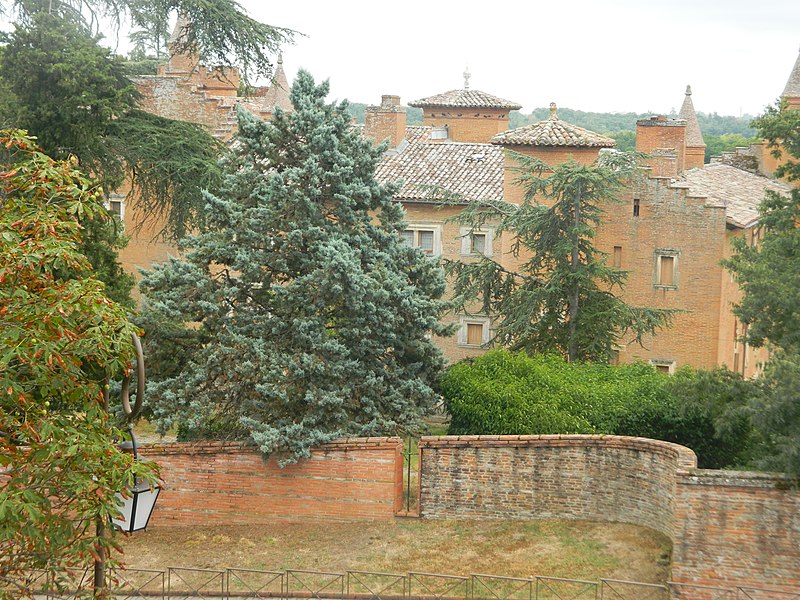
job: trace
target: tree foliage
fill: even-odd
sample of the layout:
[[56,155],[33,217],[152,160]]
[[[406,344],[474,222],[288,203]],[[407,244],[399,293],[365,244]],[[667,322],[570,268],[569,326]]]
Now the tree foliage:
[[515,154],[520,164],[518,182],[526,191],[524,202],[519,206],[503,202],[481,202],[470,204],[457,220],[474,228],[496,221],[498,233],[513,236],[512,253],[524,261],[517,270],[512,270],[485,256],[478,262],[446,262],[445,269],[454,279],[454,292],[462,310],[497,316],[496,340],[514,350],[560,353],[572,360],[609,361],[616,345],[625,335],[640,343],[643,336],[669,324],[672,311],[629,306],[613,293],[625,283],[626,272],[608,267],[602,254],[594,245],[594,238],[606,204],[612,202],[626,179],[636,172],[635,156],[618,153],[606,153],[589,167],[572,161],[560,165],[547,177],[549,167],[537,159]]
[[437,264],[401,241],[404,212],[392,199],[392,190],[375,182],[374,171],[381,154],[351,126],[345,105],[325,105],[328,84],[315,85],[310,75],[301,72],[291,91],[294,113],[278,112],[270,123],[240,111],[239,133],[225,164],[226,177],[218,195],[207,194],[207,228],[184,243],[185,261],[174,260],[148,274],[143,282],[147,318],[188,323],[202,342],[184,354],[180,372],[153,385],[162,428],[178,422],[188,434],[237,436],[254,440],[264,453],[289,452],[289,459],[308,455],[310,447],[347,435],[383,435],[419,428],[421,416],[437,402],[433,384],[443,361],[428,334],[445,332],[438,321],[445,281]]
[[201,189],[214,186],[219,176],[216,160],[221,149],[220,143],[199,126],[152,115],[136,109],[137,95],[135,85],[127,78],[124,64],[76,25],[44,13],[34,15],[27,26],[19,26],[8,38],[0,60],[0,76],[15,97],[14,112],[0,115],[6,124],[25,129],[36,135],[45,152],[55,157],[75,159],[86,173],[91,173],[108,191],[117,189],[127,178],[144,215],[167,217],[166,234],[179,238],[198,218],[202,204]]
[[119,452],[114,443],[120,436],[104,409],[103,390],[106,380],[127,369],[131,352],[130,335],[134,330],[122,307],[106,299],[103,284],[93,277],[85,257],[78,250],[82,218],[105,218],[99,191],[70,164],[56,162],[40,152],[31,139],[16,131],[1,131],[2,168],[0,172],[0,556],[0,598],[32,597],[25,579],[32,569],[44,569],[55,582],[64,581],[66,567],[86,566],[101,549],[107,553],[114,549],[113,539],[94,534],[94,520],[119,515],[115,493],[128,484],[133,473],[153,477],[152,467],[132,464],[130,457]]
[[[798,475],[800,471],[800,439],[796,433],[800,428],[800,318],[800,220],[800,190],[796,187],[787,195],[768,192],[760,207],[760,225],[763,229],[763,236],[758,245],[749,245],[744,237],[734,239],[734,255],[723,263],[732,273],[743,292],[742,298],[733,311],[746,327],[745,341],[755,346],[767,346],[772,354],[764,369],[765,394],[753,400],[750,407],[754,421],[764,433],[766,446],[762,464]],[[790,181],[800,181],[800,109],[791,109],[784,103],[770,108],[753,122],[775,156],[785,159],[776,171],[776,176],[785,177]]]
[[657,372],[651,365],[642,364],[613,366],[605,364],[567,363],[563,358],[550,355],[529,355],[494,349],[481,357],[451,365],[442,379],[441,388],[451,420],[448,433],[452,435],[503,434],[612,434],[648,437],[682,444],[695,450],[700,468],[718,468],[744,465],[749,461],[757,438],[745,408],[747,400],[757,392],[759,385],[725,369],[709,371],[681,369],[672,378]]
[[[653,112],[638,113],[628,112],[620,112],[604,113],[582,111],[559,106],[558,112],[561,119],[568,122],[605,135],[626,132],[634,134],[637,120],[646,119],[652,116]],[[700,128],[704,136],[721,136],[725,134],[738,134],[747,138],[752,137],[755,132],[750,122],[752,117],[747,115],[738,117],[720,115],[713,113],[698,112],[697,117]],[[510,124],[512,128],[528,125],[548,118],[550,109],[546,107],[535,108],[529,115],[524,115],[515,111],[510,112]],[[677,117],[674,111],[670,116]]]
[[140,49],[157,53],[162,52],[169,35],[168,29],[170,18],[176,14],[184,15],[190,23],[178,40],[177,50],[195,55],[202,64],[238,66],[246,77],[269,76],[272,72],[271,57],[279,52],[281,44],[291,41],[296,32],[260,23],[249,17],[235,0],[7,0],[0,5],[7,10],[15,10],[19,21],[24,24],[40,13],[46,13],[82,26],[88,32],[97,35],[109,19],[118,30],[124,19],[129,19],[136,31],[134,39]]

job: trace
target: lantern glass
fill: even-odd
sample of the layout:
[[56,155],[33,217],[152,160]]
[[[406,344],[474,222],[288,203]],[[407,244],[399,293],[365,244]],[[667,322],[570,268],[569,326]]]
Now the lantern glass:
[[152,513],[161,488],[158,484],[151,485],[145,481],[137,480],[136,485],[126,491],[125,498],[122,493],[117,493],[121,516],[112,520],[113,524],[126,532],[132,532],[145,529]]

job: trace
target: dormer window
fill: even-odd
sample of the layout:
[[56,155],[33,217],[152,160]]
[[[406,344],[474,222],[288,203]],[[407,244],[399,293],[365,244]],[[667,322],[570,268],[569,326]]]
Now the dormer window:
[[448,130],[447,125],[443,127],[432,127],[430,139],[433,140],[448,140]]

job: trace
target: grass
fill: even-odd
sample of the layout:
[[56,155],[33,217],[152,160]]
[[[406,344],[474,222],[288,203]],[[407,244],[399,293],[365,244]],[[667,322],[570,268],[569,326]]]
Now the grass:
[[169,566],[214,569],[227,568],[269,570],[295,569],[342,572],[347,570],[392,573],[420,572],[465,575],[476,573],[515,577],[543,576],[594,580],[610,578],[656,583],[668,580],[669,540],[654,531],[629,525],[572,521],[432,521],[417,519],[397,519],[386,522],[338,523],[310,521],[292,523],[281,521],[269,525],[217,527],[156,527],[121,539],[124,552],[123,560],[129,568],[163,569]]

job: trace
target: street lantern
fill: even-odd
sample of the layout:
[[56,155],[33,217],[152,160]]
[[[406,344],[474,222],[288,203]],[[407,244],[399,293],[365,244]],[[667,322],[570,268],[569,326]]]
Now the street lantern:
[[[152,485],[144,481],[134,478],[130,487],[117,495],[120,505],[120,516],[112,520],[113,525],[126,532],[142,530],[147,526],[161,488],[158,484]],[[132,334],[132,341],[135,349],[136,359],[137,391],[134,406],[130,405],[129,387],[131,378],[129,374],[123,378],[121,396],[123,412],[127,419],[134,460],[138,460],[135,441],[131,424],[140,414],[144,395],[145,381],[145,374],[143,352],[140,340],[136,334]],[[105,550],[100,546],[95,559],[94,570],[94,582],[95,596],[102,595],[102,591],[106,586]],[[105,537],[107,522],[101,518],[96,521],[96,537]],[[109,407],[109,393],[107,385],[104,394],[104,407],[107,412]],[[123,449],[127,444],[122,444]]]
[[[116,495],[120,509],[120,516],[111,520],[112,524],[125,533],[132,533],[146,528],[155,506],[161,487],[158,483],[152,484],[137,478],[133,478],[132,484]],[[132,450],[135,460],[139,460],[137,451],[138,445],[135,440],[132,429],[129,425],[128,431],[132,441],[120,444],[120,448],[124,451]]]
[[145,481],[137,480],[133,486],[122,493],[118,493],[117,497],[121,504],[120,510],[121,516],[112,520],[113,524],[126,533],[132,533],[146,528],[153,510],[161,488],[158,484],[152,485]]

